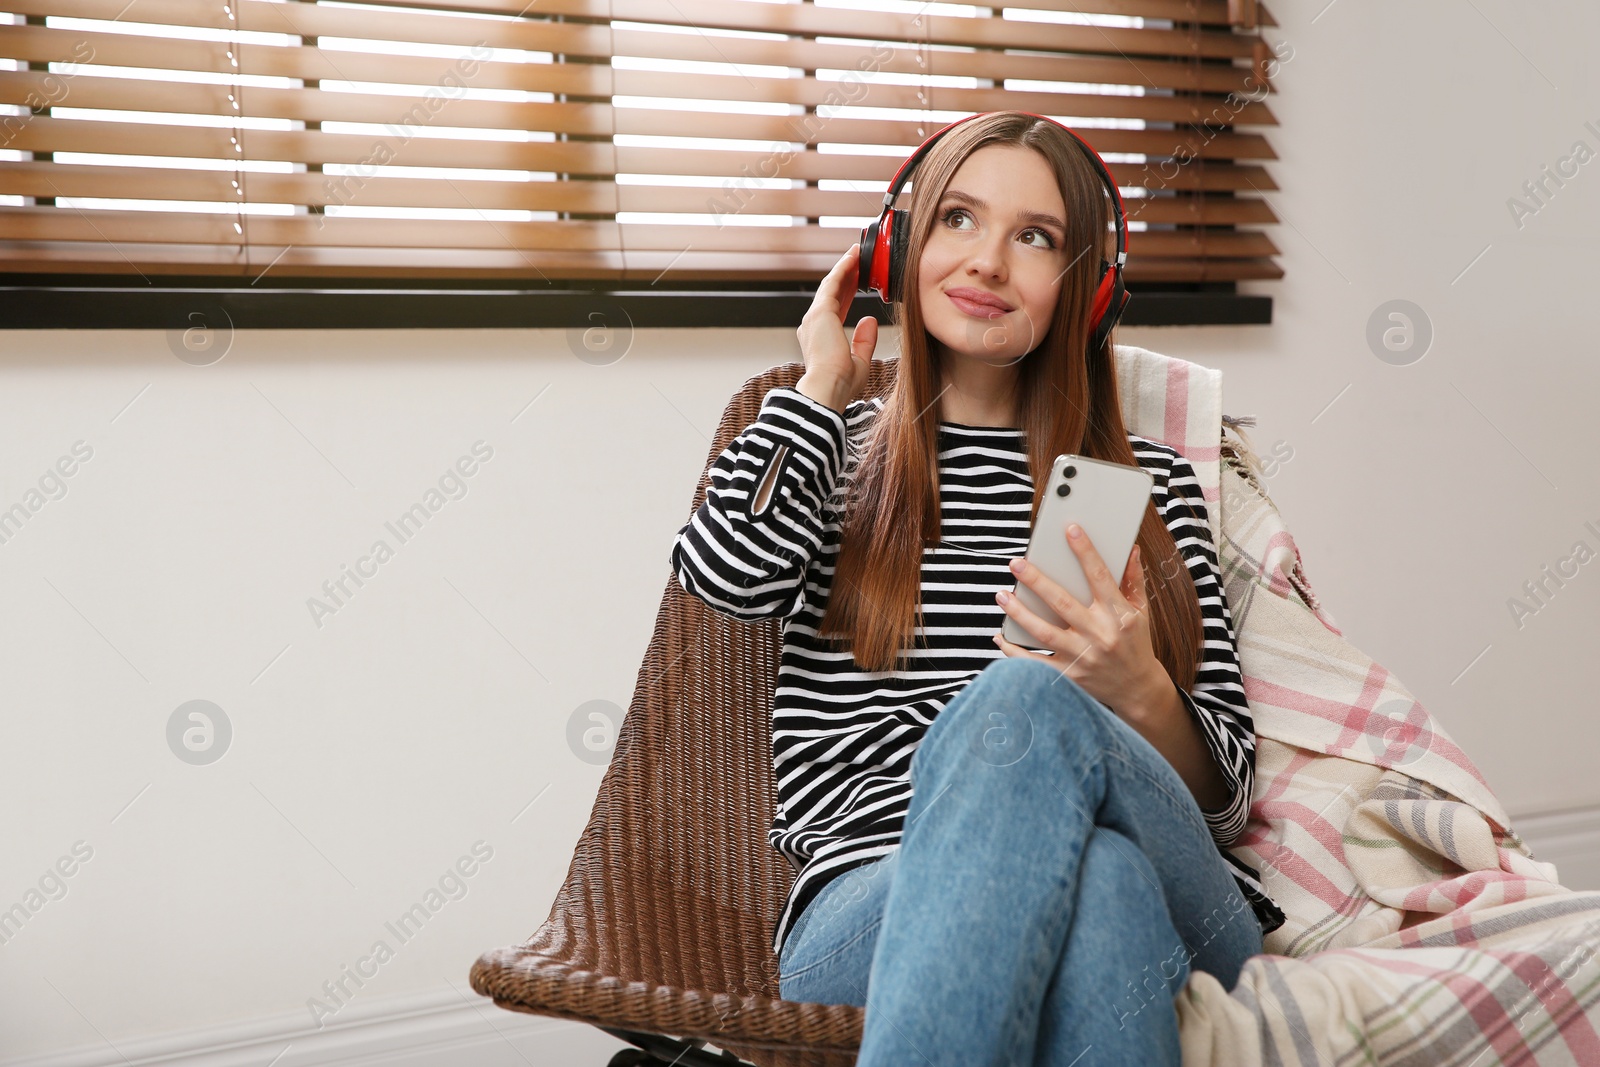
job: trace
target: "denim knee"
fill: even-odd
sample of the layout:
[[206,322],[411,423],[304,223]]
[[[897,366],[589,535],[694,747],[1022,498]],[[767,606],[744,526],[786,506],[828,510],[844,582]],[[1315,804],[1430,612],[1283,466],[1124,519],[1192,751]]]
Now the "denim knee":
[[1065,700],[1067,695],[1078,701],[1096,703],[1095,699],[1071,676],[1052,664],[1025,657],[1006,657],[989,663],[969,685],[983,690],[1001,687],[1029,697],[1049,691],[1052,699]]
[[1055,666],[1027,657],[1006,656],[989,663],[980,673],[980,677],[986,676],[1004,678],[1008,681],[1016,681],[1010,677],[1016,675],[1020,677],[1030,674],[1037,674],[1047,682],[1052,681],[1056,675],[1062,675],[1064,681],[1073,681]]
[[[1098,746],[1098,731],[1082,722],[1076,712],[1089,713],[1096,702],[1075,680],[1050,664],[1021,657],[1007,657],[990,663],[938,714],[913,755],[912,771],[932,757],[923,754],[944,746],[940,739],[953,742],[956,752],[974,755],[989,764],[1004,766],[1016,763],[1047,735],[1053,734],[1065,739],[1070,747]],[[1036,711],[1048,701],[1051,714],[1041,715]]]

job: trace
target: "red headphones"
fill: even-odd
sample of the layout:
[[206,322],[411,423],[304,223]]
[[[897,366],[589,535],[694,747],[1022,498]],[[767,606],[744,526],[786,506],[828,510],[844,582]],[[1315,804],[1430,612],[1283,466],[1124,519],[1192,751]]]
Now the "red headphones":
[[[885,192],[881,216],[861,231],[858,277],[867,279],[866,287],[858,286],[858,291],[878,293],[885,302],[898,302],[907,251],[910,212],[892,206],[909,174],[932,145],[954,126],[992,112],[974,114],[950,123],[928,137],[900,167]],[[1072,135],[1093,162],[1116,202],[1117,251],[1115,264],[1101,258],[1102,274],[1091,305],[1091,350],[1100,348],[1121,315],[1130,294],[1124,289],[1123,270],[1127,257],[1127,221],[1119,189],[1101,157],[1080,136],[1059,121],[1030,112],[1018,112],[1049,121]]]

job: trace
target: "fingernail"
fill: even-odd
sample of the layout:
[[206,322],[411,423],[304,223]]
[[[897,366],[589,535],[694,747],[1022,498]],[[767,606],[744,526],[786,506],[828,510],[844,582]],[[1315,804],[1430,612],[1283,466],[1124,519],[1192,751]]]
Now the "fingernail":
[[1068,526],[1068,533],[1071,538],[1079,538],[1082,534],[1082,529],[1078,524],[1074,523]]
[[1020,574],[1023,566],[1023,561],[1019,558],[1017,559],[1013,559],[1009,562],[1008,567],[1012,572]]

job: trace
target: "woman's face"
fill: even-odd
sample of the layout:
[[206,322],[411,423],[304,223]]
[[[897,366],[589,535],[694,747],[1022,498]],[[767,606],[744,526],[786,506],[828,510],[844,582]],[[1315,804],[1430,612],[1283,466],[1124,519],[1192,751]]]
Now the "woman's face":
[[1050,327],[1064,272],[1072,261],[1064,249],[1065,208],[1054,173],[1042,155],[1030,148],[1013,145],[988,145],[972,153],[954,173],[936,210],[920,261],[918,289],[926,329],[944,359],[976,359],[997,367],[1013,364],[1037,346]]

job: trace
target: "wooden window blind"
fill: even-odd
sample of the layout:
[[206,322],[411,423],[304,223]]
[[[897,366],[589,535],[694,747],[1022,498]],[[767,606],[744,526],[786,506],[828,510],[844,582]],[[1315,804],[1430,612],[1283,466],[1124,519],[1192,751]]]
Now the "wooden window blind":
[[0,272],[258,276],[638,280],[815,280],[877,214],[889,177],[917,144],[945,123],[971,112],[1018,108],[1068,123],[1103,155],[1122,189],[1131,221],[1129,282],[1206,283],[1282,277],[1266,227],[1277,220],[1260,192],[1276,189],[1263,164],[1275,157],[1259,128],[1276,124],[1265,102],[1281,55],[1260,37],[1273,19],[1253,0],[1042,0],[1007,8],[897,2],[716,0],[440,0],[378,4],[298,0],[0,0],[0,122]]

